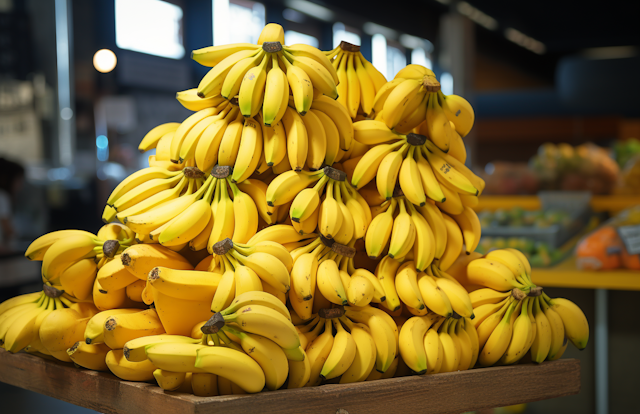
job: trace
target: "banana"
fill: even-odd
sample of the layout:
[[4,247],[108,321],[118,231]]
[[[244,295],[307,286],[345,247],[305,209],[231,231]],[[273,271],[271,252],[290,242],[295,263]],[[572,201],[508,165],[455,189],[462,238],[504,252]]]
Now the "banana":
[[486,287],[501,291],[506,291],[515,288],[522,288],[523,286],[517,281],[516,277],[510,269],[506,266],[497,261],[484,258],[471,261],[467,268],[467,277],[460,283],[467,284],[472,284]]
[[195,365],[198,350],[210,348],[204,345],[199,344],[180,342],[161,342],[151,344],[146,346],[145,350],[148,360],[155,366],[160,369],[173,372],[194,372],[201,373],[206,371],[198,369]]
[[389,128],[393,128],[401,121],[403,113],[410,101],[420,93],[426,93],[420,89],[422,89],[422,82],[412,79],[407,79],[395,86],[386,98],[381,112],[385,123]]
[[509,269],[515,276],[518,282],[526,286],[532,285],[526,269],[525,264],[521,261],[524,260],[528,263],[528,261],[524,255],[522,260],[520,256],[514,253],[516,250],[498,249],[499,250],[494,250],[485,255],[485,258],[498,262],[509,268]]
[[375,88],[376,93],[388,82],[383,75],[368,61],[364,57],[361,52],[358,52],[357,55],[360,59],[361,63],[363,64],[364,68],[372,81]]
[[300,341],[297,333],[291,321],[277,311],[265,306],[259,305],[248,305],[238,309],[235,313],[223,315],[225,322],[234,322],[246,332],[263,336],[272,340],[285,350],[296,350],[300,345]]
[[144,336],[156,335],[166,332],[155,309],[150,309],[134,313],[123,313],[109,316],[105,321],[103,335],[105,344],[112,349],[122,349],[128,341]]
[[319,323],[325,327],[324,332],[308,344],[306,352],[307,359],[309,359],[310,369],[309,379],[305,386],[310,386],[319,385],[321,381],[320,375],[325,363],[333,348],[334,342],[334,337],[332,334],[332,324],[330,320],[325,320],[324,324]]
[[387,256],[384,256],[376,268],[375,273],[383,288],[385,296],[384,306],[391,311],[395,311],[400,309],[401,304],[395,285],[395,276],[397,271],[400,266],[399,262]]
[[284,383],[288,375],[289,367],[286,355],[280,347],[271,340],[258,335],[249,334],[225,325],[224,330],[231,333],[237,337],[241,346],[245,353],[258,363],[264,373],[266,388],[273,391],[280,388]]
[[336,84],[338,83],[338,78],[335,70],[332,65],[330,61],[325,55],[325,54],[316,48],[305,44],[295,44],[288,46],[284,46],[284,50],[285,50],[290,54],[294,56],[304,56],[312,59],[323,66],[331,75],[333,79]]
[[245,49],[236,51],[218,62],[202,79],[199,84],[197,94],[202,98],[208,97],[221,94],[223,83],[232,70],[235,65],[245,59],[250,58],[263,53],[262,48]]
[[450,123],[439,101],[438,94],[432,93],[429,97],[427,110],[426,113],[426,126],[428,131],[428,135],[431,141],[441,150],[445,153],[449,151],[451,138],[452,140],[453,132]]
[[354,132],[354,139],[361,144],[372,146],[388,143],[402,138],[403,137],[397,134],[387,127],[385,123],[380,121],[366,119],[353,124]]
[[67,353],[72,361],[77,365],[81,367],[97,371],[108,371],[109,369],[105,360],[107,355],[111,350],[106,344],[87,344],[81,341],[75,343],[72,347],[67,350]]
[[292,222],[299,222],[304,221],[310,218],[318,208],[320,204],[320,193],[324,190],[324,185],[328,182],[328,177],[324,177],[317,182],[313,188],[307,188],[301,191],[294,199],[290,209],[290,215]]
[[451,303],[447,295],[438,285],[437,280],[431,273],[431,269],[429,268],[427,273],[421,272],[417,278],[417,282],[420,293],[424,303],[430,310],[441,316],[447,317],[451,316],[453,311]]
[[[288,104],[288,82],[287,77],[279,66],[276,55],[272,55],[272,66],[267,74],[263,108],[262,110],[263,122],[265,126],[273,126],[281,121],[285,108]],[[284,98],[286,95],[286,101]]]
[[340,272],[335,261],[331,260],[324,260],[318,265],[316,280],[318,289],[327,300],[338,305],[348,305],[348,300],[344,285],[340,276]]
[[402,163],[410,144],[405,144],[396,151],[388,153],[379,164],[376,175],[376,184],[380,195],[388,200],[392,197],[398,178]]
[[497,325],[488,338],[481,351],[478,358],[478,361],[481,366],[491,366],[500,360],[506,351],[511,340],[513,329],[513,323],[512,316],[516,310],[516,306],[511,306]]
[[324,113],[333,121],[337,128],[339,133],[339,146],[341,150],[348,151],[351,147],[354,135],[353,123],[345,107],[328,96],[319,96],[313,100],[311,108]]
[[294,292],[298,299],[304,301],[312,300],[315,289],[317,273],[319,264],[318,261],[318,255],[323,248],[323,246],[318,246],[313,252],[302,254],[295,262],[291,271],[291,283],[294,288]]
[[323,124],[316,114],[310,111],[302,118],[307,134],[308,139],[307,152],[307,157],[306,164],[312,172],[320,169],[325,161],[327,149],[327,142],[326,135]]
[[263,289],[261,280],[255,272],[251,269],[247,267],[238,264],[235,268],[235,272],[234,276],[236,289],[235,292],[236,297],[246,292],[257,291],[262,291]]
[[271,224],[271,217],[267,211],[268,205],[267,207],[266,198],[267,184],[257,179],[248,179],[236,184],[240,191],[250,196],[254,202],[259,215],[267,224]]
[[415,157],[415,147],[411,147],[407,156],[402,162],[399,174],[399,184],[406,198],[412,203],[419,206],[423,206],[426,202],[426,196],[423,185],[422,180]]
[[354,359],[352,363],[349,367],[342,375],[339,382],[342,384],[364,381],[372,371],[376,360],[376,345],[367,326],[363,324],[353,323],[348,318],[340,318],[343,322],[347,323],[356,346],[356,351]]
[[[292,108],[287,108],[283,117],[282,120],[286,133],[287,139],[287,149],[288,159],[291,166],[295,171],[301,171],[307,161],[309,148],[309,135],[305,124],[300,116]],[[314,136],[317,134],[317,130]]]
[[255,50],[259,48],[258,45],[250,43],[235,43],[226,45],[212,46],[194,50],[191,54],[191,58],[203,66],[213,67],[229,56],[237,52],[247,50]]
[[142,306],[142,305],[134,302],[126,296],[126,288],[116,290],[106,291],[102,288],[98,280],[95,280],[92,295],[93,301],[96,307],[101,311],[110,310],[120,308],[133,308]]
[[168,171],[162,168],[156,167],[150,167],[138,171],[132,174],[122,181],[112,192],[107,200],[106,204],[111,206],[122,196],[131,190],[137,187],[141,184],[150,180],[158,178],[166,179],[182,173],[178,171]]
[[559,298],[551,299],[543,293],[543,296],[549,305],[550,309],[556,312],[562,320],[564,327],[565,336],[580,350],[584,349],[587,344],[589,336],[589,327],[588,322],[584,314],[580,308],[572,302],[563,298]]
[[325,199],[320,206],[319,225],[319,230],[325,238],[332,239],[338,235],[342,225],[345,220],[342,210],[334,195],[334,183],[331,183],[327,186]]
[[150,381],[154,379],[153,372],[157,369],[150,361],[146,359],[140,362],[130,362],[125,358],[122,350],[110,350],[105,357],[105,362],[111,372],[122,380],[129,381]]
[[[351,183],[356,189],[360,189],[376,178],[377,173],[382,167],[382,163],[384,159],[395,151],[404,147],[405,141],[399,141],[395,143],[378,145],[373,147],[360,159],[352,175]],[[391,172],[382,172],[388,176],[392,176]],[[386,194],[379,193],[382,197],[386,198]],[[400,156],[400,161],[402,160],[402,156]],[[396,160],[392,158],[391,160]],[[393,184],[395,187],[395,182]]]
[[394,220],[388,255],[393,258],[403,258],[413,248],[416,235],[416,229],[411,217],[407,211],[404,200],[399,200],[398,203],[400,207],[399,214]]
[[400,298],[407,306],[420,310],[424,309],[425,305],[417,281],[418,274],[416,271],[414,262],[407,262],[401,266],[395,277],[395,282],[396,290]]
[[129,247],[122,252],[121,257],[122,264],[133,274],[141,280],[146,280],[149,273],[154,267],[165,267],[180,270],[193,270],[193,266],[184,258],[180,254],[160,245],[144,244],[137,244]]
[[102,242],[93,235],[76,234],[61,238],[51,245],[44,255],[42,262],[41,272],[43,277],[50,281],[58,279],[67,268],[78,260],[97,256],[96,247],[101,251]]
[[151,149],[155,148],[161,138],[166,134],[171,132],[175,132],[179,128],[180,123],[170,122],[172,123],[166,123],[155,127],[146,134],[141,141],[138,148],[141,152],[145,152]]
[[277,176],[268,186],[266,195],[267,205],[272,207],[282,205],[291,202],[301,191],[321,178],[323,171],[316,172],[296,171],[288,171]]
[[531,321],[528,312],[530,298],[524,298],[521,312],[513,324],[513,331],[511,339],[503,355],[499,361],[501,364],[508,365],[515,363],[523,357],[528,352],[531,345],[531,339],[534,333],[533,333]]
[[257,67],[259,63],[266,59],[266,54],[261,50],[256,54],[242,59],[235,63],[226,76],[222,84],[220,95],[224,98],[228,100],[238,95],[246,73],[251,69]]
[[176,372],[168,371],[160,369],[156,369],[153,373],[153,375],[157,382],[159,387],[166,391],[174,391],[181,387],[185,380],[186,376],[186,372]]
[[476,290],[469,293],[469,297],[474,308],[487,304],[495,304],[501,302],[511,294],[511,291],[502,292],[494,289],[488,288],[482,288],[477,290]]
[[148,279],[149,283],[158,291],[165,294],[179,299],[201,301],[199,300],[211,301],[222,279],[222,274],[207,271],[185,270],[181,270],[164,267],[156,267],[150,273]]
[[334,80],[332,72],[322,64],[311,58],[301,55],[302,54],[294,55],[290,54],[287,50],[284,50],[284,56],[293,66],[301,68],[309,77],[313,86],[325,95],[335,100],[338,96],[336,86],[336,81]]
[[325,113],[311,108],[310,112],[313,112],[322,124],[324,132],[325,142],[325,155],[324,164],[328,165],[332,165],[337,158],[340,148],[340,133],[334,121]]
[[536,326],[536,333],[531,346],[531,358],[533,362],[542,363],[547,357],[551,348],[552,332],[549,320],[543,311],[539,301],[541,300],[539,297],[534,300],[534,315]]
[[458,133],[454,131],[450,144],[450,149],[448,154],[452,157],[456,159],[460,162],[464,164],[467,159],[467,151],[463,140]]
[[[213,374],[205,373],[192,373],[191,376],[191,381],[190,386],[192,391],[194,395],[202,397],[210,397],[219,395],[218,388],[218,376]],[[186,373],[187,377],[189,376],[189,373]]]
[[244,293],[236,297],[226,309],[219,311],[223,316],[229,314],[235,313],[239,309],[251,305],[259,305],[270,308],[280,313],[289,320],[291,320],[291,315],[286,307],[282,304],[283,303],[272,295],[265,292],[255,291]]
[[[115,217],[124,224],[129,216],[133,216],[150,210],[156,207],[178,198],[186,186],[192,182],[193,180],[183,176],[176,186],[172,188],[164,190],[124,210],[117,212]],[[107,206],[105,210],[111,207]]]
[[408,102],[402,114],[401,120],[394,129],[397,133],[406,134],[412,132],[415,128],[419,128],[425,122],[428,100],[430,93],[419,92]]
[[40,340],[43,346],[50,354],[56,358],[66,362],[71,362],[65,351],[77,342],[83,340],[83,336],[89,317],[84,317],[74,309],[66,308],[64,309],[57,309],[49,314],[42,322],[39,332]]
[[450,325],[450,334],[453,338],[458,340],[458,344],[460,348],[460,358],[459,363],[458,370],[465,370],[469,369],[472,361],[474,357],[473,352],[471,340],[469,336],[463,326],[464,322],[464,319],[460,319]]
[[[350,283],[346,290],[348,301],[351,306],[363,307],[369,305],[374,296],[374,286],[371,280],[373,280],[379,285],[378,281],[373,274],[371,279],[365,276],[357,274],[353,274],[350,278]],[[362,270],[367,273],[369,272],[363,269]]]
[[444,213],[451,215],[461,215],[464,211],[464,206],[461,199],[459,194],[454,190],[453,190],[447,185],[443,185],[441,189],[445,197],[445,201],[441,202],[436,202],[436,206]]
[[[214,223],[207,246],[208,252],[213,254],[213,248],[214,244],[227,238],[232,238],[235,231],[235,207],[233,202],[229,196],[227,189],[227,184],[224,180],[219,183],[220,189],[220,197],[216,206],[216,210],[213,213],[214,218]],[[248,231],[248,227],[245,229]]]
[[234,250],[231,255],[242,264],[250,268],[265,282],[269,284],[283,293],[286,293],[290,287],[290,278],[289,273],[285,265],[273,255],[261,252],[255,252],[248,256],[244,256]]
[[221,139],[218,151],[217,162],[219,165],[228,166],[234,166],[238,156],[241,141],[244,128],[244,119],[237,119],[229,123]]
[[232,136],[237,133],[238,124],[234,124],[232,130],[227,133],[227,129],[231,123],[236,122],[240,110],[232,104],[230,109],[225,116],[216,120],[205,129],[197,142],[193,156],[199,169],[203,171],[210,171],[218,161],[219,153],[223,138],[227,135],[227,137]]
[[458,370],[460,359],[460,350],[456,341],[449,332],[449,327],[452,322],[452,318],[448,319],[441,325],[439,333],[439,338],[442,345],[443,355],[442,365],[441,366],[439,372],[453,372]]
[[234,165],[233,172],[231,178],[233,182],[243,182],[251,176],[257,167],[261,157],[263,146],[262,127],[253,119],[246,119],[244,125],[237,159]]
[[461,231],[457,224],[449,215],[442,213],[443,220],[446,228],[447,233],[446,246],[444,251],[437,264],[440,270],[445,271],[453,264],[460,254],[462,250],[463,240],[462,232]]
[[284,64],[286,68],[286,74],[288,83],[291,89],[296,110],[303,117],[309,112],[313,98],[313,84],[308,74],[300,67],[292,65],[288,60],[281,56],[280,59]]
[[110,317],[116,315],[133,313],[137,313],[141,311],[140,309],[112,309],[110,310],[102,311],[93,316],[88,322],[84,332],[84,340],[86,344],[99,344],[104,343],[104,328],[106,320]]
[[259,216],[256,204],[252,198],[247,194],[239,190],[238,186],[234,183],[230,183],[231,188],[234,196],[233,205],[234,212],[233,215],[235,221],[232,240],[236,243],[245,243],[256,234],[258,227],[258,220]]
[[153,345],[163,343],[169,343],[173,344],[178,343],[193,344],[197,344],[201,342],[201,339],[196,339],[184,336],[163,334],[158,335],[144,336],[128,341],[123,348],[123,353],[127,360],[131,362],[141,362],[147,360],[146,348]]
[[225,99],[218,95],[207,98],[200,98],[197,94],[197,88],[193,88],[187,90],[176,92],[176,98],[185,108],[195,112],[208,108],[217,106],[225,101]]
[[300,235],[291,225],[272,225],[262,230],[249,240],[250,241],[246,244],[253,245],[263,241],[271,241],[281,243],[281,244],[296,243],[314,236],[316,235]]
[[455,130],[461,137],[465,137],[469,132],[473,126],[475,118],[475,115],[472,106],[463,98],[457,95],[445,95],[440,92],[439,95],[443,110],[448,120],[455,126]]
[[97,272],[97,265],[94,258],[88,258],[86,259],[82,259],[72,264],[63,271],[59,279],[60,284],[65,292],[73,296],[79,300],[87,300],[91,295],[94,282]]
[[[463,163],[462,163],[455,158],[439,149],[435,144],[428,140],[425,143],[426,150],[427,150],[441,157],[445,161],[449,164],[458,172],[464,176],[478,191],[478,195],[481,194],[485,186],[485,182],[481,178],[477,176]],[[425,150],[423,147],[423,153]]]
[[360,85],[360,106],[365,116],[368,116],[372,113],[373,105],[375,99],[376,87],[371,77],[367,71],[360,58],[359,52],[356,52],[353,56],[353,63],[355,66],[355,70],[358,81]]
[[349,111],[349,105],[348,101],[349,93],[347,70],[347,66],[349,61],[349,57],[347,53],[340,53],[336,58],[333,63],[338,79],[336,89],[337,89],[338,97],[336,100],[343,106],[347,108],[347,112],[351,115]]
[[474,210],[468,207],[464,207],[463,213],[459,215],[453,215],[452,217],[458,224],[462,231],[466,253],[468,254],[476,249],[480,239],[481,229],[480,222]]
[[179,174],[167,179],[161,178],[153,179],[141,184],[120,197],[112,206],[119,212],[123,211],[163,191],[174,187],[179,183],[183,176],[183,174]]
[[341,376],[351,365],[355,359],[356,351],[356,344],[350,332],[347,332],[339,321],[334,319],[333,324],[336,329],[336,335],[335,335],[332,348],[323,366],[320,374],[321,378],[328,380],[334,378]]
[[399,334],[399,350],[403,360],[412,371],[418,374],[422,374],[426,373],[428,367],[426,349],[424,343],[426,334],[433,322],[438,317],[433,316],[416,316],[409,319],[403,324]]
[[427,148],[423,148],[423,153],[426,157],[433,168],[432,168],[438,181],[445,185],[450,189],[454,189],[458,192],[470,195],[478,195],[479,191],[471,182],[467,177],[460,172],[446,160],[436,153],[431,151]]
[[473,321],[475,327],[478,335],[479,349],[483,348],[490,336],[506,314],[511,308],[515,308],[517,305],[516,301],[511,299],[505,301],[502,306],[492,308],[485,312],[482,308],[482,306],[475,309],[473,313],[477,313],[476,319],[480,317],[484,320],[480,322]]
[[355,61],[357,58],[353,53],[349,53],[346,70],[348,91],[347,102],[347,109],[352,119],[355,119],[361,103],[361,90],[362,86],[360,83],[356,69],[356,65]]
[[373,218],[367,230],[365,237],[365,248],[368,256],[373,259],[379,257],[386,247],[391,236],[394,222],[393,216],[397,202],[394,198],[389,203],[387,210]]
[[469,295],[465,289],[459,284],[449,279],[442,277],[437,277],[436,282],[438,286],[447,296],[451,304],[453,310],[459,315],[463,317],[471,317],[473,314],[473,307],[469,298]]

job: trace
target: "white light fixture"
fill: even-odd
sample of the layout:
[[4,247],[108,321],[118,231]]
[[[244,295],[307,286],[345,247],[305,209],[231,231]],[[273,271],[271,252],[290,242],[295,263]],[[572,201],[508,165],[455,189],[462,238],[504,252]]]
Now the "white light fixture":
[[160,0],[115,0],[116,43],[119,48],[174,59],[181,59],[185,53],[182,36],[182,25],[183,11],[179,6]]
[[296,44],[300,44],[300,43],[309,45],[315,47],[319,47],[319,41],[316,37],[302,33],[290,30],[286,30],[284,36],[285,34],[285,43],[288,45]]
[[509,40],[537,54],[543,54],[547,51],[545,45],[541,42],[536,40],[513,28],[507,28],[504,33],[505,37]]
[[490,30],[497,30],[498,26],[497,20],[490,16],[484,13],[465,1],[461,1],[456,5],[457,11],[461,14],[466,16],[473,21],[483,27]]
[[406,54],[401,50],[395,47],[387,45],[387,66],[385,75],[387,79],[393,79],[398,72],[407,65]]
[[249,1],[219,0],[212,0],[213,42],[215,46],[232,43],[256,43],[262,29],[265,25],[265,6],[261,3]]
[[386,39],[396,40],[399,36],[397,31],[384,26],[379,25],[372,22],[366,22],[363,26],[364,32],[372,36],[379,34],[383,35]]
[[454,82],[453,78],[451,74],[447,72],[443,72],[440,78],[441,89],[442,93],[446,95],[450,95],[454,93]]
[[422,48],[412,49],[411,56],[411,64],[417,64],[425,67],[432,70],[432,60],[428,57],[426,52]]
[[381,34],[374,34],[372,37],[372,63],[388,80],[387,73],[387,44],[385,36]]
[[289,8],[293,9],[317,19],[330,22],[334,22],[336,17],[334,12],[327,8],[311,2],[304,0],[285,0],[285,5]]
[[639,48],[635,46],[618,46],[614,47],[605,47],[593,48],[585,49],[582,53],[583,56],[589,59],[597,60],[602,59],[614,59],[636,57],[639,53]]
[[102,73],[107,73],[112,71],[115,67],[117,63],[117,58],[113,51],[106,49],[102,49],[97,51],[94,55],[93,60],[93,64],[96,70]]
[[348,31],[345,25],[340,22],[336,22],[333,26],[333,48],[338,47],[341,41],[344,41],[356,45],[361,46],[361,39],[359,35],[351,31]]
[[425,50],[430,53],[434,50],[433,44],[429,41],[425,39],[410,35],[406,34],[402,34],[399,38],[399,42],[408,49],[416,49],[420,48]]

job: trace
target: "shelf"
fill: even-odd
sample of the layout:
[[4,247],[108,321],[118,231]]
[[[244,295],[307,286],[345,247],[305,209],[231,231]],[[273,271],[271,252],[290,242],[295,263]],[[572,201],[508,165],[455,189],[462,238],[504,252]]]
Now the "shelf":
[[[537,210],[541,209],[541,203],[538,196],[501,196],[483,195],[479,197],[479,203],[475,210],[480,211],[485,209],[494,210],[499,208],[506,209],[517,206],[521,207],[525,210]],[[615,213],[636,205],[640,205],[640,196],[593,196],[590,203],[592,209],[596,212],[604,212]]]
[[537,285],[545,287],[577,288],[590,289],[633,290],[640,290],[640,272],[632,270],[620,269],[605,271],[591,271],[577,270],[575,262],[575,256],[555,266],[548,268],[534,268],[532,272],[532,281]]
[[324,413],[328,414],[408,412],[433,413],[456,413],[536,401],[577,394],[580,392],[580,362],[572,358],[537,365],[531,364],[477,369],[426,376],[414,376],[344,385],[337,384],[291,390],[284,390],[241,396],[199,397],[182,393],[164,392],[154,384],[120,381],[111,374],[79,369],[65,363],[47,360],[23,353],[13,355],[0,348],[0,381],[104,413],[121,414],[148,412],[156,414],[173,413],[206,413],[245,414],[253,412],[276,414]]

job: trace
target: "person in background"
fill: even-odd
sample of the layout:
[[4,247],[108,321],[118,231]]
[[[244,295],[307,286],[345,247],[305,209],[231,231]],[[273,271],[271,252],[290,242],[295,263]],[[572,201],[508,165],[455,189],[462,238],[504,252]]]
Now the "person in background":
[[13,220],[12,207],[15,202],[15,198],[24,181],[25,172],[23,167],[17,163],[0,157],[0,254],[10,253],[14,250],[13,245],[16,235]]

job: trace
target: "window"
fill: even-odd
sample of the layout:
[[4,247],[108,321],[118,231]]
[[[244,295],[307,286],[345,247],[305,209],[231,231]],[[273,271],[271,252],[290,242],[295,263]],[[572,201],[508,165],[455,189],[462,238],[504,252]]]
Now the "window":
[[345,41],[352,44],[357,45],[361,45],[361,39],[359,35],[355,31],[351,29],[346,27],[343,23],[337,22],[333,26],[333,46],[334,48],[338,47],[341,41]]
[[429,56],[424,49],[420,48],[412,49],[411,56],[411,63],[420,65],[425,67],[432,70],[432,64],[431,60]]
[[372,62],[373,66],[377,69],[388,79],[390,79],[387,73],[387,45],[386,38],[381,34],[374,34],[372,37]]
[[319,46],[319,41],[316,37],[302,33],[290,30],[286,30],[285,33],[285,44],[289,45],[303,43],[301,44],[306,44],[318,48]]
[[388,80],[393,79],[396,74],[403,68],[407,65],[406,55],[401,49],[391,46],[387,46],[387,69],[386,76]]
[[447,72],[443,72],[440,78],[440,81],[442,93],[446,95],[450,95],[454,93],[454,82],[453,78],[451,74]]
[[243,0],[212,0],[213,18],[213,45],[220,45],[234,43],[257,43],[259,37],[262,30],[266,23],[265,8],[262,3]]
[[181,59],[185,53],[182,34],[182,27],[183,11],[179,6],[160,0],[115,0],[116,43],[119,48],[168,58]]

